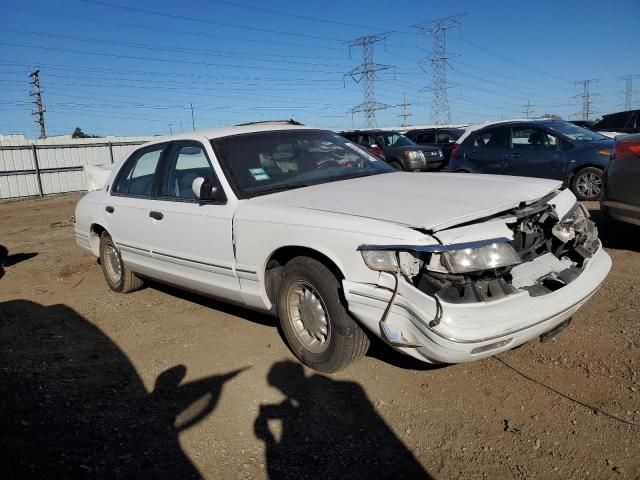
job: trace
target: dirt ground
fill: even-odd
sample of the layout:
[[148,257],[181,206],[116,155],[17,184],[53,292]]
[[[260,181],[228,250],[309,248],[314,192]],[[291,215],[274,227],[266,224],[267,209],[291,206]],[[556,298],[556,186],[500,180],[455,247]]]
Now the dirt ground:
[[366,358],[337,374],[325,377],[300,366],[284,344],[272,318],[156,284],[126,296],[109,291],[96,260],[76,247],[71,219],[79,193],[52,198],[0,203],[0,290],[0,475],[4,478],[174,478],[240,479],[320,478],[640,478],[640,228],[611,222],[592,211],[614,266],[603,288],[575,315],[570,328],[548,343],[533,342],[493,358],[471,363],[437,368],[406,358],[376,341]]

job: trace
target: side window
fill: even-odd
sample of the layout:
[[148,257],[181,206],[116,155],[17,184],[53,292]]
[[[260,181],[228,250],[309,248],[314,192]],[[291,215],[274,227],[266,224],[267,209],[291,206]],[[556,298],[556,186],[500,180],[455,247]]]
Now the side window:
[[426,132],[428,133],[423,133],[418,136],[418,139],[416,143],[425,143],[423,144],[435,143],[435,134],[432,132]]
[[455,140],[449,133],[445,132],[438,132],[437,135],[436,139],[436,143],[441,144],[455,143]]
[[554,150],[558,148],[559,142],[557,138],[540,129],[525,126],[521,127],[512,127],[512,148],[519,150]]
[[497,128],[482,132],[476,135],[473,140],[473,146],[483,148],[508,148],[509,136],[509,128]]
[[358,143],[363,146],[369,148],[371,147],[371,145],[375,144],[375,141],[370,135],[366,134],[359,134],[358,137],[357,143]]
[[208,179],[213,179],[215,174],[202,146],[198,144],[191,144],[177,143],[173,148],[167,162],[166,173],[164,177],[162,192],[162,197],[170,198],[195,200],[196,197],[192,189],[192,183],[196,178],[201,177]]
[[120,173],[112,190],[113,193],[147,196],[152,194],[156,169],[165,145],[160,145],[134,154],[127,162]]

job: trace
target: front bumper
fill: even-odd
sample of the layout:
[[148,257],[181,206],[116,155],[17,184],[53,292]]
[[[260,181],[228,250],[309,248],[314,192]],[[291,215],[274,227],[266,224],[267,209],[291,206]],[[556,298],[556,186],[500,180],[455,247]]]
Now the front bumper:
[[[490,356],[522,344],[551,330],[572,316],[600,287],[611,267],[611,259],[601,247],[589,260],[579,277],[569,284],[547,295],[532,297],[525,291],[494,301],[468,304],[455,304],[440,302],[441,311],[439,315],[436,301],[405,281],[401,281],[397,296],[385,322],[389,330],[400,334],[412,347],[394,346],[397,350],[424,361],[436,363],[460,363]],[[381,336],[380,320],[392,296],[390,289],[379,285],[357,283],[344,280],[343,285],[350,312],[365,326],[377,335]],[[387,285],[389,274],[381,274],[381,284]],[[429,322],[439,316],[439,324],[432,327]]]

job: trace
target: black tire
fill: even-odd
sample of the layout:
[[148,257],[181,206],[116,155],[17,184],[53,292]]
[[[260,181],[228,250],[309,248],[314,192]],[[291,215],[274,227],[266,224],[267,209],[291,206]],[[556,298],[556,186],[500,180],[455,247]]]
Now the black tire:
[[143,280],[135,275],[123,262],[119,250],[114,243],[111,237],[107,232],[103,232],[100,238],[100,261],[103,273],[110,288],[114,291],[120,293],[128,293],[140,289],[143,285]]
[[395,161],[389,161],[388,164],[390,166],[395,170],[399,171],[403,171],[404,169],[402,165],[399,162]]
[[596,201],[601,198],[604,179],[603,170],[595,167],[586,167],[576,172],[571,181],[571,189],[575,196],[581,201]]
[[[369,346],[369,340],[366,334],[350,315],[341,299],[341,286],[339,281],[329,268],[317,260],[307,257],[295,257],[286,264],[277,297],[278,314],[284,335],[291,350],[302,363],[320,372],[331,373],[342,369],[366,354]],[[326,320],[325,336],[316,329],[316,333],[325,339],[322,343],[308,332],[314,329],[301,322],[304,309],[302,291],[309,293],[315,305],[313,310]],[[308,346],[308,340],[318,342],[315,346]],[[296,300],[297,295],[298,306],[291,306]],[[316,314],[312,314],[314,323]],[[306,308],[313,308],[311,303]],[[298,313],[298,321],[294,320]]]

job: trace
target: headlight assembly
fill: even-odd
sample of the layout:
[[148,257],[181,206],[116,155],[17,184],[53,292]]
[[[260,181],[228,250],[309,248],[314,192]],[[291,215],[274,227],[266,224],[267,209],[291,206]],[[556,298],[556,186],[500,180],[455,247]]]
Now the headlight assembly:
[[399,266],[397,260],[397,255],[395,251],[385,250],[360,250],[364,261],[368,268],[375,271],[388,272],[395,273],[399,271]]
[[521,258],[512,246],[507,243],[494,243],[477,248],[468,248],[448,251],[441,254],[441,263],[449,272],[457,274],[505,267],[521,263]]
[[410,160],[425,160],[425,157],[422,151],[410,150],[403,153],[406,158]]

